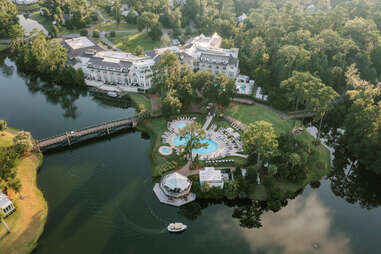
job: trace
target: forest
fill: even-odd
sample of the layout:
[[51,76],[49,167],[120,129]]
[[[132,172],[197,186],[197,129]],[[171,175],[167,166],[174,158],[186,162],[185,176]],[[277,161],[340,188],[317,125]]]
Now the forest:
[[[358,162],[357,166],[381,174],[381,109],[379,81],[381,77],[381,2],[376,0],[331,1],[327,0],[313,0],[309,1],[293,0],[197,0],[175,1],[179,5],[172,8],[168,7],[166,0],[146,1],[125,0],[137,13],[152,12],[160,16],[163,25],[171,27],[176,31],[181,28],[187,33],[210,35],[216,31],[224,38],[222,46],[240,48],[239,60],[241,73],[250,76],[269,96],[269,102],[272,106],[286,111],[301,110],[312,110],[318,113],[316,118],[312,119],[318,128],[323,122],[323,135],[331,142],[341,147],[337,153],[344,153],[348,161]],[[237,17],[244,13],[249,17],[243,22],[238,22]],[[316,103],[316,97],[330,98],[323,103]]]

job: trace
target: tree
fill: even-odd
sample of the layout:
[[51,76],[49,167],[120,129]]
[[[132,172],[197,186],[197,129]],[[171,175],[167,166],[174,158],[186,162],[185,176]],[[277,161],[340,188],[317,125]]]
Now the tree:
[[18,11],[16,6],[13,2],[12,0],[2,0],[0,6],[0,38],[6,38],[10,36],[12,32],[12,27],[18,23],[18,19],[17,17]]
[[166,115],[176,114],[180,113],[183,106],[179,98],[177,97],[176,92],[174,89],[170,89],[162,101],[162,110]]
[[135,24],[137,23],[138,14],[134,9],[130,9],[130,10],[126,18],[126,20],[128,23]]
[[86,29],[81,29],[80,31],[80,35],[83,36],[87,36],[88,34],[88,30]]
[[245,150],[251,155],[256,154],[257,156],[257,169],[262,169],[262,160],[277,155],[278,143],[272,124],[265,121],[258,121],[249,125],[243,136],[243,142]]
[[92,36],[95,38],[99,38],[99,32],[96,28],[95,30],[93,30]]
[[138,117],[141,119],[145,119],[149,117],[150,113],[146,108],[144,104],[139,104],[138,107],[137,111],[138,113]]
[[162,31],[160,24],[158,24],[160,23],[156,24],[151,28],[151,32],[150,30],[148,34],[150,36],[152,40],[159,41],[163,34]]
[[27,152],[30,152],[33,148],[32,136],[31,135],[29,132],[21,131],[23,132],[20,132],[15,136],[13,140],[14,142],[14,148],[16,152],[20,155],[22,155]]
[[0,120],[0,131],[4,131],[7,127],[7,122],[4,120]]
[[[212,82],[206,82],[204,86],[202,87],[201,92],[202,94],[209,102],[214,103],[222,107],[225,107],[229,105],[231,100],[237,93],[235,83],[234,85],[234,80],[221,73],[214,76]],[[203,72],[199,78],[208,78]]]
[[121,20],[121,4],[119,0],[117,0],[116,2],[115,0],[112,10],[114,17],[115,18],[118,25],[119,25],[119,24]]
[[145,52],[144,53],[144,48],[143,47],[139,45],[139,47],[138,45],[135,49],[135,52],[134,52],[136,56],[144,56]]
[[339,96],[337,92],[332,88],[323,84],[324,83],[315,83],[316,86],[313,89],[313,94],[309,103],[311,104],[312,110],[316,113],[316,117],[321,120],[319,122],[318,133],[316,139],[319,140],[320,136],[323,119],[327,112],[333,108],[334,107],[335,99]]
[[185,157],[191,160],[191,166],[193,162],[193,150],[196,149],[201,149],[199,148],[207,147],[209,145],[206,143],[201,143],[201,140],[205,138],[205,132],[202,127],[200,123],[196,122],[191,122],[193,123],[188,123],[185,127],[179,130],[179,132],[180,140],[184,140],[187,142],[180,148],[182,148],[182,152]]
[[21,185],[19,180],[17,177],[17,170],[15,167],[15,161],[17,158],[17,153],[12,149],[0,148],[0,185],[2,185],[6,187],[6,188],[10,188],[16,191],[17,192],[19,192]]
[[170,46],[169,45],[171,41],[169,36],[167,35],[169,34],[163,34],[161,37],[160,42],[161,40],[161,45],[164,47]]
[[347,83],[349,88],[346,94],[349,98],[350,105],[344,121],[345,132],[339,141],[344,143],[350,152],[352,160],[357,160],[362,165],[367,165],[367,168],[381,175],[381,160],[380,156],[381,146],[379,140],[381,140],[381,101],[379,101],[379,96],[381,95],[381,91],[380,87],[361,79],[359,73],[353,64],[346,73]]
[[145,29],[148,31],[152,29],[154,26],[159,24],[158,20],[160,16],[151,12],[143,12],[137,19],[137,25],[139,30],[141,31]]
[[305,107],[311,105],[307,103],[316,95],[315,88],[324,86],[319,78],[315,77],[308,72],[302,72],[294,71],[291,77],[281,82],[281,87],[285,89],[287,92],[286,96],[288,97],[290,101],[295,101],[295,110],[298,111],[300,104]]

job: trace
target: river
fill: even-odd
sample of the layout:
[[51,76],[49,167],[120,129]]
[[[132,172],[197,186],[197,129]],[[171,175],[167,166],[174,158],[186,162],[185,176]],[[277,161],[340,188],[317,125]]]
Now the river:
[[[356,193],[363,195],[349,202],[344,198],[335,195],[332,190],[342,188],[330,179],[323,179],[319,188],[314,189],[308,186],[301,193],[278,212],[266,212],[261,215],[262,227],[249,229],[241,226],[239,219],[232,217],[234,206],[230,204],[194,204],[191,209],[180,209],[160,204],[152,192],[153,185],[148,154],[150,141],[143,132],[127,132],[120,135],[88,143],[74,148],[44,155],[44,163],[38,175],[38,184],[44,194],[49,206],[49,213],[45,230],[34,253],[39,254],[77,254],[90,253],[94,254],[141,253],[313,253],[381,253],[380,233],[381,229],[381,216],[379,182],[365,177],[356,178]],[[136,110],[125,105],[121,107],[115,106],[90,94],[47,84],[39,80],[33,80],[17,71],[17,67],[11,60],[2,58],[0,62],[0,118],[8,121],[9,126],[30,131],[35,138],[42,138],[100,122],[117,119],[134,115]],[[172,221],[181,221],[188,225],[189,230],[183,234],[175,235],[166,233],[165,226]],[[364,200],[361,204],[356,200]]]

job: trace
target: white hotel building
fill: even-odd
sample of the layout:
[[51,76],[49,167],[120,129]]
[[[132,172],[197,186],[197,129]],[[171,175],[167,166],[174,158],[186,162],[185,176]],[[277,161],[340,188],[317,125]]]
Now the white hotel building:
[[[201,35],[191,39],[182,46],[175,46],[147,51],[145,57],[138,57],[129,53],[110,51],[105,51],[96,45],[86,37],[82,37],[66,40],[64,45],[68,50],[68,54],[69,58],[73,63],[74,68],[82,68],[86,77],[86,83],[93,86],[112,85],[123,91],[145,91],[151,88],[151,82],[152,66],[160,60],[160,55],[169,50],[177,54],[181,62],[189,66],[194,70],[204,70],[209,71],[213,74],[223,73],[227,76],[236,80],[237,89],[239,93],[251,94],[253,89],[254,81],[249,81],[248,77],[239,75],[239,62],[238,57],[239,49],[235,48],[229,49],[220,48],[222,39],[216,32],[213,36],[209,37]],[[246,89],[242,89],[243,85],[249,87]],[[242,83],[243,79],[246,82]]]

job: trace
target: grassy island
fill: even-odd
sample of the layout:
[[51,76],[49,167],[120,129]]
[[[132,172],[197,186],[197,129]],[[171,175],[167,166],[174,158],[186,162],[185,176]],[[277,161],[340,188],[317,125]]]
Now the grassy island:
[[[36,246],[39,238],[43,231],[47,219],[48,207],[43,195],[39,189],[36,180],[37,172],[42,163],[42,153],[29,153],[17,159],[16,164],[18,174],[17,175],[22,185],[19,195],[9,190],[8,195],[16,207],[16,211],[5,219],[12,233],[7,234],[5,228],[0,224],[0,253],[15,254],[20,254],[31,253]],[[8,127],[5,131],[0,131],[0,147],[9,147],[13,145],[13,139],[19,131]]]

